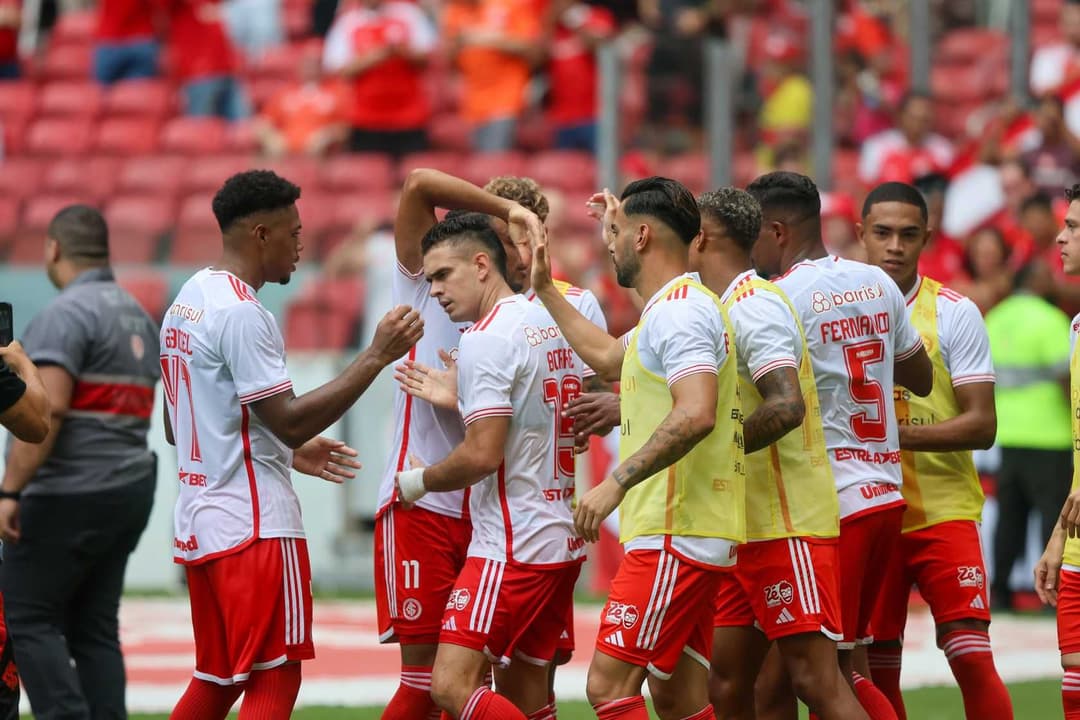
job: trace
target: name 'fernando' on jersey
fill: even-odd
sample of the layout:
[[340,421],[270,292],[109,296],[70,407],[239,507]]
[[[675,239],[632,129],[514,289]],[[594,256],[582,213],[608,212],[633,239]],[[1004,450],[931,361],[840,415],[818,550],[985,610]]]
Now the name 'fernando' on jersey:
[[250,404],[292,388],[285,366],[284,341],[272,314],[259,303],[253,288],[229,273],[204,268],[187,281],[167,312],[160,333],[160,355],[167,407],[177,451],[179,491],[174,514],[174,559],[181,563],[197,563],[238,551],[257,539],[279,537],[304,538],[300,504],[291,483],[292,451],[249,409]]
[[890,483],[898,487],[902,483],[898,429],[892,395],[894,363],[913,356],[922,346],[922,339],[908,319],[905,300],[893,280],[879,268],[829,255],[816,260],[800,262],[776,282],[800,314],[813,362],[827,447],[838,491],[866,482]]
[[472,487],[469,508],[474,530],[468,556],[529,565],[553,565],[578,561],[584,554],[583,542],[574,535],[571,506],[574,490],[574,438],[572,427],[562,421],[561,412],[567,402],[581,393],[581,363],[546,310],[518,294],[498,302],[488,315],[463,334],[459,347],[458,368],[459,407],[466,426],[481,419],[500,416],[511,418],[502,463],[497,472]]

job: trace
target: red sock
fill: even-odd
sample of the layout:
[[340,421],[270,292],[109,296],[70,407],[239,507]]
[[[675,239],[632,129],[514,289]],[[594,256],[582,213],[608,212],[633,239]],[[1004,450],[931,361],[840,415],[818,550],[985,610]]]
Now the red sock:
[[301,665],[297,661],[268,669],[253,672],[244,689],[244,697],[239,714],[239,720],[287,720],[291,717],[301,682]]
[[690,716],[683,719],[684,720],[716,720],[716,716],[714,712],[713,706],[709,704]]
[[474,692],[466,704],[460,716],[460,720],[527,720],[525,715],[507,699],[486,687],[481,687]]
[[957,631],[946,634],[942,639],[942,648],[962,692],[966,717],[970,720],[1012,720],[1013,712],[1010,696],[995,667],[988,633],[973,631]]
[[222,686],[211,682],[193,678],[185,692],[170,715],[170,720],[224,720],[242,691],[242,687],[235,685]]
[[553,703],[550,703],[542,708],[526,716],[528,720],[555,720],[555,708]]
[[414,720],[422,718],[438,720],[440,711],[431,698],[431,666],[413,666],[403,665],[401,671],[401,680],[397,690],[382,714],[382,720]]
[[900,646],[883,646],[873,645],[868,651],[868,660],[871,671],[872,682],[890,702],[894,709],[899,720],[906,720],[906,712],[900,686],[902,650]]
[[595,705],[593,706],[599,720],[650,720],[643,696],[638,695]]
[[871,720],[898,720],[896,713],[889,701],[874,684],[857,673],[853,673],[854,689],[857,699]]
[[1072,667],[1066,669],[1064,675],[1062,683],[1062,698],[1065,720],[1080,720],[1080,668]]

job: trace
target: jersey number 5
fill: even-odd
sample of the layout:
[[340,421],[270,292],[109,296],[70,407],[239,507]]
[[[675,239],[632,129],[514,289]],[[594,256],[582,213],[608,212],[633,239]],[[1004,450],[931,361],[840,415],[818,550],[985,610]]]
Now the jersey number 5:
[[864,442],[884,442],[887,438],[887,418],[885,393],[881,384],[868,376],[867,369],[869,365],[883,362],[885,357],[884,344],[879,338],[843,347],[844,355],[849,378],[849,392],[855,402],[864,406],[874,406],[873,414],[866,411],[853,414],[850,419],[851,428],[857,439]]
[[170,415],[174,434],[178,438],[178,422],[179,410],[178,401],[182,397],[179,392],[181,382],[185,387],[191,424],[190,425],[191,437],[190,460],[197,462],[202,461],[195,420],[195,415],[190,371],[185,360],[178,355],[167,355],[160,358],[163,384],[169,405],[172,411]]
[[555,414],[556,468],[556,479],[565,478],[573,478],[575,474],[575,437],[572,418],[563,417],[563,410],[574,399],[581,395],[581,380],[577,377],[568,375],[563,378],[561,384],[554,378],[546,378],[543,384],[544,400],[554,406]]

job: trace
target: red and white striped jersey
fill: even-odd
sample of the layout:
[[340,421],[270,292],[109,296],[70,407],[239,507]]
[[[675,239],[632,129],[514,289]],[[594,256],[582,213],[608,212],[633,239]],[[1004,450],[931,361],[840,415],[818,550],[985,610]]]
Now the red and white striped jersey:
[[[909,321],[905,300],[893,280],[879,268],[829,255],[817,260],[800,262],[775,282],[786,293],[800,315],[812,358],[828,452],[840,496],[841,518],[869,509],[900,501],[901,467],[897,420],[893,400],[894,362],[913,356],[923,345],[919,334]],[[894,488],[868,487],[873,482]]]
[[[981,382],[995,382],[995,375],[985,323],[977,306],[968,297],[943,286],[936,297],[936,310],[938,326],[938,338],[943,361],[949,373],[953,386]],[[915,300],[922,286],[922,277],[905,296],[909,319],[911,318]]]
[[[606,319],[594,294],[589,290],[580,288],[555,279],[554,283],[566,299],[579,313],[606,332],[607,328]],[[541,305],[542,303],[534,291],[530,289],[524,293],[529,301]],[[580,370],[584,378],[595,376],[595,372],[582,362]]]
[[256,539],[279,537],[304,538],[300,505],[291,483],[292,451],[272,433],[249,407],[252,402],[292,389],[286,370],[284,342],[273,315],[260,304],[253,289],[234,275],[207,268],[190,277],[167,312],[160,332],[160,356],[168,413],[177,449],[179,494],[175,507],[174,559],[181,563],[198,563],[242,549]]
[[499,301],[489,314],[462,335],[458,360],[458,391],[460,411],[466,425],[484,418],[503,416],[511,418],[501,468],[471,488],[470,511],[473,527],[469,556],[530,565],[548,565],[575,562],[584,555],[583,541],[575,537],[571,509],[575,463],[573,427],[561,419],[562,407],[582,391],[580,361],[547,311],[519,294]]
[[728,313],[734,332],[739,375],[751,384],[770,372],[783,367],[798,369],[798,359],[802,354],[804,344],[797,324],[788,306],[781,297],[774,292],[765,292],[749,287],[748,281],[758,276],[752,269],[737,276],[728,287],[720,299],[726,304],[733,296],[737,299],[730,307]]
[[[413,397],[399,390],[394,396],[393,438],[392,449],[380,487],[378,504],[380,515],[396,499],[394,479],[397,472],[408,468],[408,458],[412,454],[426,466],[440,462],[464,439],[464,427],[457,411],[437,408],[425,401]],[[441,368],[440,349],[456,357],[460,338],[470,323],[455,323],[429,293],[430,287],[422,272],[412,274],[398,263],[392,283],[392,305],[407,304],[419,313],[424,322],[424,335],[406,357],[430,367]],[[433,512],[452,517],[462,517],[466,500],[463,490],[446,493],[430,493],[419,500],[417,505]]]

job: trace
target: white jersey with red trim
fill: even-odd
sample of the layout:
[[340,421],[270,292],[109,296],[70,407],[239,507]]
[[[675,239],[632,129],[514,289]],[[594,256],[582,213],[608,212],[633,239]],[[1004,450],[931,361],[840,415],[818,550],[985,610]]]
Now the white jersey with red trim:
[[798,369],[798,358],[802,357],[803,342],[797,323],[788,306],[781,297],[774,292],[756,291],[752,288],[740,288],[743,284],[757,276],[755,271],[749,270],[736,277],[725,291],[721,299],[726,304],[734,294],[736,301],[729,307],[728,314],[733,328],[739,375],[752,384],[768,373],[783,367]]
[[894,363],[914,355],[922,346],[921,337],[909,321],[905,301],[894,281],[879,268],[829,255],[816,260],[800,262],[775,283],[783,289],[800,314],[812,358],[828,451],[839,493],[841,517],[902,502],[899,490],[902,481],[898,429],[893,399]]
[[[975,303],[965,296],[947,287],[941,287],[936,299],[936,308],[938,327],[938,336],[942,357],[954,387],[972,383],[995,382],[996,377],[992,361],[988,337],[982,315]],[[914,307],[914,301],[922,286],[921,276],[905,297],[910,320]]]
[[580,361],[547,311],[519,294],[501,300],[489,314],[462,335],[458,360],[458,391],[460,411],[466,425],[491,417],[510,417],[503,462],[497,473],[471,487],[470,508],[473,530],[469,556],[529,565],[548,565],[575,562],[584,555],[583,541],[575,537],[571,509],[574,468],[574,434],[562,421],[561,412],[566,403],[582,391]]
[[273,315],[260,304],[253,289],[234,275],[207,268],[196,273],[185,284],[165,316],[160,333],[160,355],[167,410],[177,450],[179,493],[175,508],[174,560],[181,563],[198,563],[242,549],[256,539],[279,537],[304,538],[300,505],[291,483],[292,451],[251,411],[250,404],[293,388],[286,371],[284,341]]
[[[584,289],[555,280],[556,287],[559,287],[567,301],[584,317],[606,332],[607,328],[606,318],[595,295],[590,290]],[[536,304],[543,305],[534,291],[530,289],[524,293],[528,300]],[[581,371],[582,377],[587,378],[595,376],[595,372],[585,364],[581,363]]]
[[[380,515],[396,498],[394,480],[396,473],[409,467],[408,456],[415,456],[425,467],[440,462],[465,438],[461,418],[455,410],[440,409],[423,400],[415,398],[399,390],[395,393],[392,449],[380,487],[378,502]],[[441,368],[444,364],[439,356],[440,349],[453,356],[457,355],[460,338],[470,324],[453,322],[438,302],[429,295],[430,287],[422,272],[412,274],[398,263],[392,283],[392,301],[394,305],[407,304],[419,313],[424,323],[424,335],[406,357],[430,367]],[[430,493],[417,502],[418,506],[443,515],[460,518],[464,513],[466,500],[464,490],[446,493]]]

